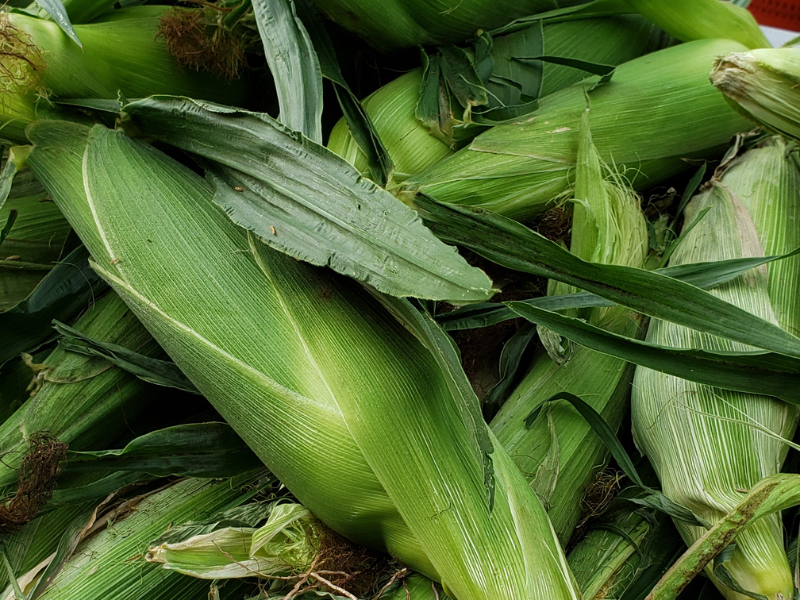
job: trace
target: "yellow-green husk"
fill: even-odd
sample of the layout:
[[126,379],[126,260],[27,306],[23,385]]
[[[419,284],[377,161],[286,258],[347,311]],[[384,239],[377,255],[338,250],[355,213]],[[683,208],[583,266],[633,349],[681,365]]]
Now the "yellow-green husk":
[[[780,438],[791,439],[797,424],[798,409],[775,399],[713,388],[639,367],[635,374],[632,408],[636,442],[655,467],[666,495],[713,524],[740,503],[744,493],[764,478],[779,472],[788,448]],[[692,223],[709,209],[676,249],[670,264],[788,253],[800,242],[791,217],[797,214],[800,177],[795,156],[788,154],[785,143],[776,138],[736,159],[708,190],[694,198],[687,207],[686,224]],[[753,523],[737,537],[735,552],[724,566],[744,589],[770,598],[791,597],[792,581],[784,549],[782,526],[778,514]],[[800,280],[800,265],[794,257],[752,271],[710,292],[790,331],[798,331],[797,291]],[[753,349],[658,320],[651,323],[647,341],[665,345],[723,351],[748,351]],[[688,544],[706,532],[701,528],[675,523]],[[726,598],[740,600],[742,596],[720,584],[712,577]]]

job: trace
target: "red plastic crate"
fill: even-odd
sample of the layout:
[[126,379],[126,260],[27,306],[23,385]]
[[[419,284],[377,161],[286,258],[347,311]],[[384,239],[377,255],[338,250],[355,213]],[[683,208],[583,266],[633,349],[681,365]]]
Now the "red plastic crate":
[[752,0],[749,9],[756,19],[759,24],[792,31],[800,31],[800,0]]

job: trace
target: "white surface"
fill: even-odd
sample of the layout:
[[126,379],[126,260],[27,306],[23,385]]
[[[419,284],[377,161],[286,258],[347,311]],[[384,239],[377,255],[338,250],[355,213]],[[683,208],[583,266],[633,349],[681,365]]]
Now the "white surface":
[[773,47],[779,47],[800,35],[796,32],[786,30],[767,26],[761,26],[762,30]]

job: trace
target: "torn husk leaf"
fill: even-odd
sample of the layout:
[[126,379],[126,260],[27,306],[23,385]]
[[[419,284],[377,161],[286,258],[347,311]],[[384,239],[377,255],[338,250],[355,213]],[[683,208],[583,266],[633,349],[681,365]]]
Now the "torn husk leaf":
[[749,130],[750,124],[729,107],[723,98],[708,83],[707,78],[715,56],[743,49],[740,44],[727,40],[699,40],[655,52],[620,65],[606,83],[592,78],[541,99],[537,110],[518,122],[498,125],[475,138],[470,145],[406,182],[400,197],[422,193],[444,202],[477,206],[518,219],[528,219],[543,211],[574,184],[581,116],[585,109],[587,92],[591,101],[593,141],[602,159],[611,165],[637,189],[652,186],[690,167],[684,159],[714,156],[736,133]]
[[[462,80],[460,72],[442,74],[435,55],[429,59],[427,68],[414,70],[383,86],[363,100],[363,104],[391,157],[396,168],[390,188],[432,166],[453,152],[452,148],[460,147],[489,126],[484,120],[500,120],[499,109],[508,119],[509,109],[521,114],[534,111],[536,100],[584,79],[588,74],[579,69],[533,59],[544,54],[606,65],[617,65],[658,48],[658,40],[651,23],[635,15],[618,15],[591,19],[582,18],[536,22],[523,30],[493,37],[486,33],[465,51],[473,63],[489,64],[490,68],[475,67],[482,78],[480,85],[488,99],[484,106],[479,106],[478,124],[463,114],[466,107],[450,94],[447,79]],[[344,158],[364,174],[368,173],[367,160],[350,133],[345,120],[341,119],[334,128],[327,147]],[[429,96],[420,97],[424,87],[430,91]]]
[[305,573],[311,568],[321,544],[316,518],[304,507],[295,503],[274,503],[262,507],[264,515],[268,515],[267,521],[262,527],[225,527],[181,539],[181,527],[171,530],[150,546],[145,557],[148,562],[161,563],[165,568],[203,579],[216,579],[250,577],[254,576],[263,578],[284,577]]

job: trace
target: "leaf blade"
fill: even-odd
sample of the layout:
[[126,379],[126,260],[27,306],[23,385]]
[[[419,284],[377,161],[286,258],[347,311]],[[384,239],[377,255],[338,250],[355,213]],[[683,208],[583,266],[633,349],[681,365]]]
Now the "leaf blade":
[[183,98],[153,97],[126,106],[124,111],[140,127],[173,145],[205,157],[211,181],[217,185],[216,201],[238,225],[256,233],[264,243],[294,257],[319,265],[329,266],[339,273],[358,279],[387,294],[445,300],[460,303],[487,299],[493,292],[490,279],[481,271],[468,265],[455,249],[439,241],[420,221],[417,214],[384,190],[362,176],[350,164],[326,149],[301,136],[293,135],[264,115],[220,107]]
[[800,339],[738,307],[718,299],[694,286],[663,275],[629,267],[589,263],[581,260],[551,241],[510,219],[485,211],[440,203],[419,195],[415,201],[428,225],[442,240],[465,246],[488,259],[510,268],[554,279],[587,290],[644,314],[783,355],[800,359]]
[[281,121],[289,128],[302,133],[318,143],[322,143],[322,76],[316,52],[304,25],[297,17],[293,0],[252,0],[252,5],[259,33],[261,37],[270,71],[274,79],[279,101]]

